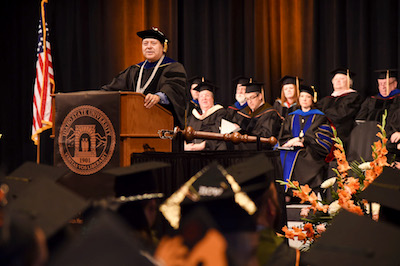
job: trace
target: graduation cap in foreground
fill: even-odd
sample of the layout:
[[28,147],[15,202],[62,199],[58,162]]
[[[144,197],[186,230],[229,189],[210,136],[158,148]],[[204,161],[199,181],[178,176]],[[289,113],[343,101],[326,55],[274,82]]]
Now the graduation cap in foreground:
[[220,204],[228,204],[229,205],[234,202],[249,214],[252,215],[256,211],[256,207],[254,203],[240,187],[235,180],[223,167],[216,163],[212,163],[201,170],[174,193],[159,207],[164,216],[170,223],[173,228],[179,228],[179,224],[181,216],[181,205],[192,206],[196,205],[200,203],[204,204],[212,202],[212,205],[216,206]]
[[260,93],[262,92],[262,89],[263,83],[259,82],[250,82],[252,83],[247,83],[242,85],[246,87],[246,89],[245,93],[257,92]]
[[127,167],[119,167],[103,171],[103,173],[110,175],[114,180],[114,186],[115,196],[118,197],[124,196],[125,197],[135,196],[154,193],[158,194],[157,179],[157,171],[163,168],[169,167],[170,164],[163,162],[155,162],[151,162],[137,163]]
[[87,209],[89,205],[87,201],[69,190],[51,180],[45,178],[41,178],[30,184],[24,190],[17,193],[16,198],[7,205],[6,208],[14,212],[19,212],[27,214],[34,224],[42,228],[47,238],[52,236],[69,222],[69,220],[75,217],[80,213]]
[[400,204],[399,206],[400,198],[400,170],[387,167],[385,167],[381,175],[372,183],[361,193],[360,192],[360,197],[369,201],[370,202],[376,202],[381,205],[380,214],[379,220],[384,220],[400,224]]
[[351,69],[343,67],[339,67],[335,69],[330,72],[333,78],[336,74],[340,74],[349,75],[350,78],[354,77],[356,74],[353,72],[349,70]]
[[7,200],[11,202],[11,201],[15,199],[20,195],[22,195],[23,190],[27,188],[37,181],[43,178],[47,179],[51,181],[56,182],[60,178],[67,174],[68,172],[67,168],[63,168],[55,167],[43,164],[39,164],[32,162],[25,162],[25,163],[5,177],[0,180],[0,183],[8,184],[9,190]]
[[383,223],[374,221],[368,217],[356,215],[343,210],[334,218],[332,223],[317,241],[312,245],[310,250],[301,256],[302,263],[305,265],[353,265],[397,265],[399,261],[398,256],[398,241],[400,237],[400,229],[390,224]]
[[90,221],[87,229],[84,234],[67,245],[50,261],[49,265],[55,265],[59,266],[64,265],[143,265],[155,265],[150,261],[152,258],[150,253],[145,250],[143,244],[135,235],[131,233],[131,229],[114,213],[103,210],[96,214]]
[[265,154],[260,154],[249,158],[237,164],[232,165],[226,169],[229,174],[231,174],[238,183],[242,188],[251,185],[259,185],[264,188],[267,189],[270,183],[274,181],[274,175],[273,173],[274,169],[273,165],[269,159],[267,158]]
[[377,79],[386,79],[387,77],[392,78],[392,77],[397,78],[398,73],[398,69],[384,69],[380,70],[376,70],[373,72],[377,73]]

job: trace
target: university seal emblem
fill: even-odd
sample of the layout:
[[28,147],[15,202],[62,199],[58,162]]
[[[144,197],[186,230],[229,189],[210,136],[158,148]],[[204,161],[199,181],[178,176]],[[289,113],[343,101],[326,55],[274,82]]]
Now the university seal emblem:
[[116,144],[116,137],[114,128],[110,120],[103,111],[97,108],[89,105],[82,105],[71,110],[64,119],[60,129],[58,141],[60,154],[64,162],[71,171],[81,175],[88,175],[93,174],[101,170],[110,160],[113,154]]

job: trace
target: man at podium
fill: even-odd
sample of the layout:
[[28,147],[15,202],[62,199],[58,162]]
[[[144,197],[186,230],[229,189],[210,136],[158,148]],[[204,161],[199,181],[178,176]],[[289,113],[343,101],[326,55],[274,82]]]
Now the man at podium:
[[158,28],[154,28],[136,33],[142,40],[142,51],[145,58],[145,61],[129,67],[116,76],[110,84],[102,86],[102,90],[124,91],[128,90],[145,94],[144,105],[147,108],[152,108],[155,104],[159,103],[172,112],[175,125],[182,126],[184,125],[185,108],[186,104],[185,91],[187,79],[185,69],[182,64],[166,56],[168,39]]

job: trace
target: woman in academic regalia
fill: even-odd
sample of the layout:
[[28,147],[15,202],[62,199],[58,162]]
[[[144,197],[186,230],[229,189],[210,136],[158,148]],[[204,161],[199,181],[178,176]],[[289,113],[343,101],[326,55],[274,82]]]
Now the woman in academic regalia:
[[326,116],[320,110],[312,108],[316,100],[314,89],[307,86],[301,85],[300,90],[299,104],[301,108],[289,114],[283,125],[280,132],[279,141],[281,152],[281,161],[285,180],[296,180],[302,185],[308,184],[314,191],[318,192],[320,184],[323,182],[328,164],[326,161],[327,156],[330,154],[333,143],[332,139],[333,135],[330,122]]
[[296,110],[299,106],[298,99],[299,95],[298,94],[298,90],[297,86],[299,85],[298,83],[303,80],[297,77],[289,76],[285,75],[287,76],[282,77],[280,81],[282,85],[281,92],[281,97],[277,99],[274,103],[273,108],[278,111],[280,115],[284,118],[286,118],[288,114]]

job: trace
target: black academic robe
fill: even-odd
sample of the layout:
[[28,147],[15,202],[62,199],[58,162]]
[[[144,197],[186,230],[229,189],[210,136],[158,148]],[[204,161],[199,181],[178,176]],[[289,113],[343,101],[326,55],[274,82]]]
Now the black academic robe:
[[[191,114],[188,118],[188,126],[190,126],[196,131],[200,131],[218,133],[220,132],[220,127],[222,118],[226,115],[226,111],[221,105],[217,104],[211,108],[206,112],[204,114],[200,114],[197,109],[193,109]],[[224,141],[212,140],[206,140],[206,145],[205,150],[226,150],[226,145]],[[192,141],[195,143],[201,143],[204,139],[196,139]]]
[[[279,134],[282,118],[276,110],[271,107],[268,103],[262,105],[257,109],[253,113],[248,106],[243,109],[238,111],[234,117],[232,122],[237,123],[241,129],[240,134],[246,134],[250,136],[256,136],[268,138],[272,136],[277,138]],[[235,149],[242,150],[257,150],[257,143],[239,143],[241,144],[235,145]],[[268,144],[266,148],[271,148]]]
[[193,99],[189,101],[188,100],[187,104],[185,112],[186,112],[186,121],[185,121],[187,124],[187,118],[188,120],[189,116],[191,116],[193,110],[196,109],[200,115],[201,111],[202,112],[197,100],[193,100]]
[[358,114],[356,118],[357,120],[374,121],[382,122],[382,116],[385,110],[388,110],[387,123],[391,118],[392,114],[396,109],[400,108],[400,89],[399,93],[392,95],[394,96],[384,98],[379,95],[369,97],[369,98],[365,99]]
[[289,115],[283,124],[279,138],[279,145],[282,146],[292,138],[301,136],[301,130],[303,130],[304,146],[289,151],[281,150],[281,161],[283,169],[284,180],[296,180],[302,185],[307,184],[316,191],[319,191],[319,187],[325,178],[326,172],[328,165],[327,158],[331,151],[333,144],[333,133],[330,122],[322,112],[316,109],[313,109],[305,113],[299,109]]
[[289,115],[288,114],[294,111],[299,108],[299,107],[300,106],[295,103],[289,107],[283,106],[282,107],[281,101],[282,100],[278,99],[274,102],[273,107],[276,111],[277,110],[282,117],[285,118]]
[[[153,79],[144,92],[144,94],[162,92],[168,97],[170,104],[162,105],[173,113],[175,124],[176,125],[183,127],[185,118],[186,98],[185,90],[186,86],[186,71],[182,64],[179,63],[170,58],[165,57],[159,67]],[[111,83],[102,87],[101,90],[126,91],[136,91],[136,86],[141,66],[144,64],[144,68],[142,77],[141,86],[145,84],[150,77],[157,63],[142,62],[138,64],[130,66],[113,79]]]
[[395,110],[393,110],[391,118],[386,127],[388,141],[387,144],[387,148],[389,152],[389,154],[386,158],[391,158],[395,153],[396,155],[396,161],[400,161],[400,151],[397,147],[397,146],[400,142],[400,141],[393,143],[390,140],[391,135],[396,132],[400,132],[400,107],[399,107]]
[[363,100],[360,94],[356,92],[350,92],[337,97],[327,96],[318,101],[316,105],[317,109],[321,110],[330,120],[336,128],[338,136],[344,143],[345,147],[348,145],[350,133],[356,124],[355,119],[360,109]]
[[247,103],[245,103],[242,105],[241,106],[239,102],[234,102],[236,103],[231,105],[225,110],[227,111],[226,114],[225,119],[232,122],[234,118],[234,117],[238,111],[244,109],[246,106],[247,108]]

